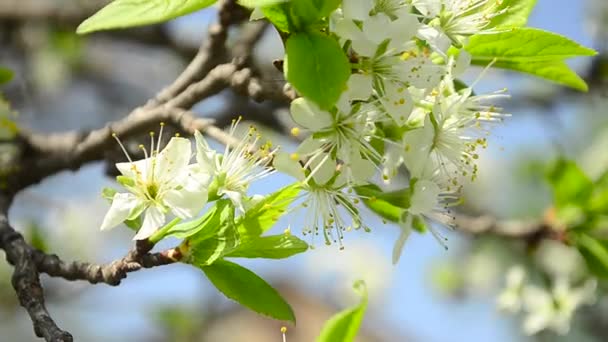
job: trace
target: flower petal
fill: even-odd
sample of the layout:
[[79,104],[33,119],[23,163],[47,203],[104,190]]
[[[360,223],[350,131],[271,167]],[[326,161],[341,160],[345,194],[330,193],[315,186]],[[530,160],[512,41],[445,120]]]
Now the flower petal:
[[112,204],[105,216],[102,224],[100,230],[106,230],[112,228],[120,224],[126,220],[131,212],[141,201],[137,197],[132,194],[128,193],[116,193],[113,197]]
[[342,10],[345,18],[350,19],[360,20],[364,20],[369,17],[369,13],[372,9],[373,5],[373,1],[367,0],[343,0],[342,5]]
[[180,190],[169,190],[164,194],[163,199],[164,204],[178,217],[183,219],[195,217],[205,205],[207,203],[208,193],[206,188],[200,186],[195,180],[187,179]]
[[179,179],[187,174],[187,167],[190,161],[192,155],[191,148],[191,143],[187,138],[173,137],[162,151],[158,155],[156,159],[156,164],[154,168],[155,178],[160,184],[169,182],[170,183],[179,182]]
[[203,136],[199,131],[195,131],[194,135],[196,142],[196,159],[202,173],[206,173],[214,176],[217,172],[217,160],[216,151],[210,148],[207,142]]
[[413,216],[409,214],[406,218],[405,222],[401,223],[400,226],[401,231],[399,236],[395,243],[393,248],[392,259],[393,264],[397,264],[399,260],[403,250],[405,243],[409,237],[412,231],[411,227]]
[[380,99],[383,106],[387,112],[396,123],[401,126],[406,123],[411,113],[414,106],[414,101],[406,88],[393,82],[386,82],[385,87],[385,96]]
[[146,239],[150,236],[159,228],[165,223],[165,214],[160,211],[157,207],[151,206],[146,210],[142,226],[132,240],[142,240]]
[[336,171],[336,161],[331,158],[327,153],[320,154],[310,163],[311,173],[316,183],[320,185],[324,185],[332,178]]
[[291,102],[290,110],[293,120],[298,124],[313,131],[317,131],[328,127],[333,123],[333,119],[330,113],[322,110],[313,102],[303,98],[299,98]]
[[301,181],[305,179],[305,175],[299,162],[292,159],[291,156],[284,152],[282,152],[277,154],[274,158],[273,163],[274,168],[278,171],[289,175]]

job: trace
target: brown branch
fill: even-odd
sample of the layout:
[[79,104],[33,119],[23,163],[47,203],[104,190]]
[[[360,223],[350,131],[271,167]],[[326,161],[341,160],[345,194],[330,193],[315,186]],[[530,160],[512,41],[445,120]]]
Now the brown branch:
[[92,284],[103,283],[113,286],[119,285],[122,279],[126,278],[128,273],[136,271],[142,268],[150,268],[170,264],[179,261],[181,256],[177,248],[170,249],[159,253],[149,253],[153,245],[146,240],[140,240],[132,250],[124,257],[104,265],[100,265],[77,261],[71,262],[66,262],[62,260],[56,255],[49,255],[36,250],[33,253],[33,258],[39,271],[47,274],[53,277],[59,277],[69,280],[85,280]]
[[9,203],[8,197],[4,196],[0,198],[0,246],[5,252],[7,261],[14,266],[12,278],[12,283],[20,303],[27,311],[32,321],[35,334],[39,337],[43,337],[47,341],[72,341],[73,339],[69,333],[60,329],[55,323],[51,317],[45,305],[44,292],[39,279],[39,274],[36,265],[31,256],[31,248],[24,240],[21,234],[15,231],[9,224],[7,214]]

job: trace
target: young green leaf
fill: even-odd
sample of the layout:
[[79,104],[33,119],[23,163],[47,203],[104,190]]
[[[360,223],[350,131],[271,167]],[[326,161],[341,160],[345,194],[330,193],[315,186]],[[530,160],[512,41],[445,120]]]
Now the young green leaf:
[[286,301],[282,298],[278,292],[265,281],[253,272],[237,264],[224,260],[218,260],[214,264],[207,266],[201,268],[209,279],[217,289],[229,298],[254,311],[267,316],[280,320],[290,321],[295,323],[295,317],[292,309]]
[[498,62],[526,62],[563,60],[568,58],[580,56],[592,56],[598,54],[594,50],[583,46],[568,38],[558,34],[534,28],[516,28],[504,32],[489,34],[481,34],[470,37],[469,41],[465,48],[473,57],[476,62],[496,60]]
[[249,240],[239,245],[233,250],[224,256],[228,257],[259,258],[276,259],[283,259],[306,251],[308,247],[307,243],[292,235],[288,234],[279,234],[281,235],[276,235],[261,237]]
[[262,11],[264,15],[278,30],[283,32],[288,33],[292,30],[293,25],[289,16],[289,12],[290,6],[284,3],[280,3],[274,5],[262,7]]
[[80,24],[77,29],[77,34],[84,34],[96,31],[132,27],[146,25],[164,22],[200,10],[213,4],[217,0],[148,0],[144,1],[138,0],[115,0],[106,6]]
[[[584,92],[588,91],[588,87],[585,81],[580,77],[562,60],[557,60],[553,61],[529,62],[497,62],[492,65],[492,67],[516,71],[532,75],[565,86]],[[485,66],[489,63],[486,61],[479,61],[473,60],[473,64],[481,65]]]
[[249,8],[263,7],[270,6],[289,1],[290,0],[238,0],[239,5]]
[[600,278],[608,278],[608,240],[599,240],[586,234],[581,234],[576,237],[575,242],[579,251],[585,260],[590,271]]
[[238,232],[243,240],[246,240],[258,237],[273,226],[276,221],[284,214],[287,208],[300,192],[300,188],[298,184],[292,184],[281,189],[268,196],[259,202],[238,219],[236,224]]
[[203,231],[202,235],[198,235],[198,239],[212,237],[222,226],[225,222],[232,219],[234,209],[229,200],[218,200],[215,206],[208,210],[204,215],[197,219],[182,223],[177,224],[177,223],[167,225],[156,232],[149,238],[149,240],[156,243],[166,237],[172,236],[180,239],[184,239]]
[[504,13],[493,18],[487,28],[498,27],[521,27],[526,25],[529,16],[536,4],[537,0],[502,0],[501,4],[498,6],[497,11],[505,10]]
[[355,289],[360,293],[362,298],[360,303],[335,315],[327,321],[322,329],[320,336],[317,338],[317,342],[333,342],[337,341],[344,342],[352,342],[355,338],[357,334],[367,307],[367,292],[363,281],[359,281],[355,283]]
[[548,172],[547,177],[553,191],[555,205],[558,209],[570,205],[574,205],[580,207],[586,207],[593,188],[593,183],[578,166],[575,162],[563,159],[558,159]]
[[299,93],[315,102],[323,109],[329,109],[334,105],[345,88],[350,74],[350,66],[349,61],[337,41],[330,37],[319,33],[311,32],[294,33],[286,42],[286,58],[284,66],[286,79],[290,82]]
[[231,205],[226,205],[219,214],[213,216],[219,216],[219,220],[213,218],[205,225],[206,229],[199,229],[196,234],[189,234],[189,237],[184,241],[180,247],[180,251],[185,255],[183,261],[200,267],[212,264],[233,250],[238,246],[240,241],[238,233],[235,228],[234,219],[234,207]]

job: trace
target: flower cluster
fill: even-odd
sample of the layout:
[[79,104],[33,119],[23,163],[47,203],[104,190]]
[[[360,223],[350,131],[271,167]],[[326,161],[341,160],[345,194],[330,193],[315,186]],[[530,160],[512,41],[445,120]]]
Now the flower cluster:
[[566,277],[559,277],[554,280],[553,287],[549,289],[526,283],[526,271],[520,266],[514,266],[508,272],[506,278],[506,287],[497,299],[498,306],[501,310],[513,313],[524,311],[526,315],[523,322],[523,331],[530,336],[546,329],[551,330],[559,334],[566,334],[570,328],[570,323],[575,312],[579,307],[585,304],[592,304],[595,300],[595,292],[597,285],[595,280],[588,280],[579,287],[573,288]]
[[[140,144],[146,158],[134,162],[120,141],[115,137],[122,148],[129,161],[115,165],[121,174],[117,179],[128,191],[127,193],[114,193],[111,199],[112,204],[102,223],[101,230],[114,227],[124,222],[143,218],[134,239],[141,240],[149,237],[166,223],[166,216],[169,212],[181,219],[195,218],[208,201],[227,196],[237,208],[244,212],[248,206],[249,198],[246,193],[250,183],[269,174],[273,171],[263,167],[271,160],[274,152],[268,144],[257,147],[259,136],[252,126],[244,137],[240,137],[238,145],[231,149],[227,148],[223,155],[210,148],[200,131],[195,132],[196,144],[196,155],[195,162],[191,163],[193,155],[190,140],[178,136],[172,137],[164,149],[160,149],[163,126],[161,123],[161,130],[156,142],[152,131],[150,151]],[[239,120],[234,120],[229,133],[233,136]]]
[[[405,1],[397,0],[344,0],[341,7],[331,14],[329,28],[349,55],[353,70],[345,90],[333,108],[324,110],[307,98],[296,99],[291,104],[291,116],[298,127],[291,131],[297,136],[304,131],[310,133],[293,155],[279,154],[274,164],[278,170],[291,174],[303,183],[308,197],[304,202],[311,211],[305,231],[325,235],[326,241],[341,240],[343,231],[349,228],[362,226],[356,199],[350,189],[368,183],[375,173],[380,173],[387,184],[405,167],[409,173],[411,181],[409,204],[399,221],[403,231],[395,245],[394,260],[398,260],[404,242],[416,222],[446,213],[449,206],[458,201],[458,192],[464,180],[474,180],[478,172],[478,149],[486,147],[488,130],[492,124],[506,116],[492,102],[507,95],[502,91],[484,95],[475,95],[470,87],[463,86],[455,79],[470,65],[470,58],[465,51],[455,54],[447,50],[451,47],[461,47],[468,36],[486,31],[492,18],[502,13],[498,1],[424,0]],[[443,243],[443,237],[431,229],[437,239]]]

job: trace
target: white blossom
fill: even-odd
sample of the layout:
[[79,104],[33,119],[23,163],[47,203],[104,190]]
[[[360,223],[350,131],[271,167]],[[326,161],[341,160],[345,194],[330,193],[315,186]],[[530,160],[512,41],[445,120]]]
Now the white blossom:
[[190,176],[191,143],[188,139],[176,137],[172,138],[164,149],[159,152],[160,137],[154,150],[154,140],[152,140],[151,154],[142,160],[115,164],[122,175],[121,182],[130,193],[116,193],[113,198],[112,204],[101,225],[102,230],[114,227],[128,219],[134,219],[144,214],[143,224],[133,239],[146,239],[165,223],[167,213],[171,212],[178,217],[184,219],[194,217],[203,207],[207,201],[207,184],[196,180]]

